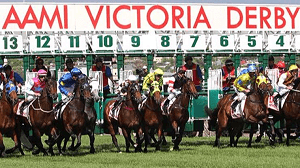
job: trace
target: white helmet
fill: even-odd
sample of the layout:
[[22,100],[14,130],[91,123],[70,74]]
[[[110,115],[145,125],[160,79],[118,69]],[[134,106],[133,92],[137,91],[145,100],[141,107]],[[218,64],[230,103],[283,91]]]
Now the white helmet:
[[129,81],[137,81],[137,76],[133,75],[130,75],[128,78]]

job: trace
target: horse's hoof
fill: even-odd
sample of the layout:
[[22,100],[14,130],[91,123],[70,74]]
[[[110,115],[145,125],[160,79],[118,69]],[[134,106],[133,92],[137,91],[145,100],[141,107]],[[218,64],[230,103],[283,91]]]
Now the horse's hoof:
[[156,147],[156,151],[159,151],[160,149],[160,147]]
[[93,148],[91,148],[90,151],[90,153],[95,153],[95,149]]
[[40,153],[40,150],[38,149],[36,150],[35,150],[31,153],[34,155],[36,155]]
[[144,153],[147,153],[148,152],[147,149],[144,149]]
[[178,145],[177,147],[173,147],[173,150],[178,151],[179,149]]
[[261,138],[258,138],[254,141],[257,143],[259,143],[261,140]]
[[164,141],[163,140],[162,145],[166,146],[164,145],[167,145],[167,143],[168,142]]
[[134,148],[137,148],[138,144],[136,142],[134,145]]
[[249,148],[253,147],[249,144],[246,146]]
[[151,147],[155,147],[157,145],[155,143],[151,143],[150,145]]

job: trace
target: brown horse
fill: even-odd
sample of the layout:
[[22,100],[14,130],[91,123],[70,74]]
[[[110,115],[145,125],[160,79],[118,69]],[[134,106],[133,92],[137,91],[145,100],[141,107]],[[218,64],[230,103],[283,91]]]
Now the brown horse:
[[[94,135],[94,131],[96,123],[96,111],[94,107],[91,91],[91,87],[88,82],[88,79],[85,75],[83,78],[79,78],[77,83],[75,87],[75,96],[73,100],[69,103],[62,113],[61,124],[63,128],[61,129],[63,130],[58,141],[58,145],[59,153],[66,151],[66,145],[70,135],[75,134],[77,138],[77,143],[75,147],[74,144],[75,138],[76,137],[72,136],[72,145],[68,148],[71,150],[76,150],[81,144],[81,135],[85,134],[85,133],[89,135],[90,141],[90,153],[95,153],[94,142],[95,138]],[[65,137],[64,145],[61,152],[61,142]]]
[[58,133],[56,125],[55,115],[53,109],[53,102],[57,97],[57,82],[52,78],[46,78],[45,81],[45,85],[44,89],[40,92],[41,96],[36,98],[33,102],[28,108],[29,108],[29,123],[32,123],[31,124],[36,145],[38,148],[38,150],[32,152],[32,154],[39,154],[41,150],[42,151],[44,155],[49,155],[48,154],[44,148],[42,143],[41,140],[41,136],[44,134],[48,135],[50,139],[54,139],[53,143],[49,143],[49,153],[54,156],[53,150],[53,146],[58,136]]
[[[254,82],[251,88],[251,92],[247,96],[245,104],[244,113],[244,117],[239,119],[232,119],[231,114],[231,105],[233,101],[232,95],[225,95],[218,103],[217,108],[212,111],[206,108],[205,110],[211,119],[210,124],[214,125],[218,119],[218,124],[216,130],[216,138],[214,146],[220,147],[220,137],[222,133],[227,127],[230,135],[230,146],[237,146],[238,139],[242,135],[242,131],[244,124],[244,120],[251,124],[256,124],[258,123],[262,125],[268,122],[268,112],[264,103],[265,100],[263,96],[263,92],[258,86],[256,82]],[[250,137],[248,145],[250,148],[253,135],[253,131],[254,125],[252,125],[250,132]],[[237,136],[236,140],[233,139]]]
[[24,153],[21,147],[20,136],[21,131],[20,129],[20,125],[18,121],[17,117],[13,110],[13,106],[16,104],[18,99],[17,94],[17,89],[13,82],[12,81],[8,81],[5,85],[3,89],[2,98],[0,101],[0,153],[0,157],[4,155],[5,145],[4,147],[3,140],[3,134],[5,134],[9,135],[13,139],[15,143],[14,147],[6,151],[6,153],[11,153],[15,151],[18,148],[21,154],[24,155]]
[[281,109],[285,117],[286,123],[287,136],[286,145],[290,145],[289,139],[291,138],[290,133],[291,126],[295,121],[298,127],[300,126],[300,114],[299,110],[300,104],[300,83],[300,78],[298,78],[294,81],[294,85],[293,90],[290,91],[288,96],[287,97],[282,109]]
[[142,120],[141,115],[139,111],[138,110],[138,105],[142,100],[141,94],[139,90],[139,88],[137,84],[131,84],[128,86],[126,98],[125,102],[122,103],[121,106],[118,116],[118,120],[116,121],[113,117],[109,116],[110,111],[110,107],[115,101],[116,100],[112,100],[108,102],[104,110],[104,117],[105,121],[108,126],[109,131],[112,137],[112,140],[118,151],[119,152],[120,152],[120,148],[118,145],[115,135],[114,127],[118,126],[122,128],[122,132],[125,138],[126,144],[126,152],[129,152],[130,142],[134,147],[135,145],[131,138],[130,133],[131,130],[135,130],[137,138],[137,146],[134,151],[141,151],[142,135],[142,126],[141,128]]
[[155,135],[154,134],[154,131],[156,128],[158,137],[158,141],[155,140],[155,144],[154,145],[156,148],[156,150],[160,150],[160,145],[162,141],[163,127],[163,118],[162,111],[160,107],[161,101],[162,99],[160,93],[159,85],[157,81],[151,82],[150,93],[146,101],[141,109],[141,112],[143,115],[144,130],[145,136],[145,145],[144,152],[147,152],[147,145],[150,144],[149,139],[150,141],[149,132],[151,129],[151,136]]
[[189,118],[189,114],[188,110],[189,102],[192,96],[197,99],[199,95],[195,87],[195,85],[191,79],[185,77],[184,81],[185,80],[184,84],[181,89],[181,93],[176,99],[170,108],[169,120],[173,129],[172,137],[172,141],[174,144],[173,150],[179,150],[179,145],[182,139],[182,136],[184,131],[185,125]]

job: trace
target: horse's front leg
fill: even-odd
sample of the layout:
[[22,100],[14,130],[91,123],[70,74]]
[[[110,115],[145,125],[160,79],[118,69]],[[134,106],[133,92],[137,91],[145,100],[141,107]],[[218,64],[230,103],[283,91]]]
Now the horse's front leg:
[[122,132],[125,139],[126,147],[126,152],[129,153],[130,151],[129,152],[130,142],[129,137],[130,131],[128,129],[122,128]]
[[176,139],[179,134],[178,127],[178,123],[175,121],[172,122],[173,133],[172,138],[172,142],[175,143]]
[[31,153],[34,155],[36,155],[40,153],[40,151],[42,151],[44,155],[48,155],[48,154],[44,148],[41,140],[41,136],[40,132],[37,128],[33,128],[33,131],[35,136],[36,146],[39,148]]
[[[248,147],[251,147],[252,140],[253,136],[254,128],[255,124],[251,124],[251,126],[249,138]],[[262,125],[261,124],[261,126],[262,126]]]
[[143,140],[143,132],[141,127],[140,126],[136,132],[137,140],[137,147],[135,148],[135,152],[140,152],[143,150],[141,148]]
[[117,150],[120,154],[121,151],[119,146],[118,145],[117,139],[115,135],[114,127],[113,127],[112,123],[108,122],[108,128],[112,138],[112,141],[117,149]]
[[291,120],[286,120],[286,126],[287,136],[286,145],[289,146],[290,144],[289,139],[290,141],[290,132],[291,124]]
[[158,136],[158,140],[156,144],[156,150],[160,150],[160,145],[162,141],[163,127],[162,123],[161,123],[158,128],[157,131]]
[[88,133],[90,140],[90,153],[95,153],[94,142],[95,140],[94,131],[90,129],[88,129]]
[[2,133],[0,131],[0,157],[3,157],[4,156],[5,146],[4,146]]
[[13,131],[13,133],[12,138],[15,143],[15,146],[13,148],[6,150],[5,154],[6,153],[8,154],[12,153],[18,148],[21,154],[24,155],[23,149],[21,148],[20,135],[17,134],[16,131]]

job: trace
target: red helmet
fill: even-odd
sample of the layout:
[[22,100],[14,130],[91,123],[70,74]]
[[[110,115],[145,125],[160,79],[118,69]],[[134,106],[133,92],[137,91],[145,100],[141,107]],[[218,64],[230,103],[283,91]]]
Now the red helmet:
[[285,68],[285,63],[283,61],[279,61],[277,64],[278,68]]

